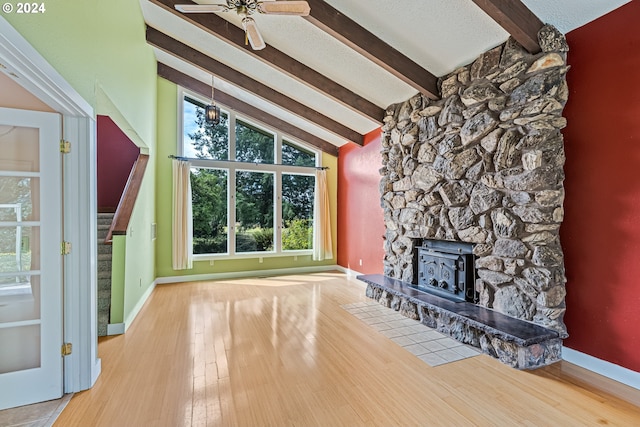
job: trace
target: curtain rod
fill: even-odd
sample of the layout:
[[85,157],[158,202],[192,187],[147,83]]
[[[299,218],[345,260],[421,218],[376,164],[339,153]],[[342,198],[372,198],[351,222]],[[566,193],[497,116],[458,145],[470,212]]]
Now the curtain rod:
[[305,166],[282,164],[268,163],[248,162],[244,161],[228,160],[204,159],[183,157],[173,155],[169,155],[168,158],[189,161],[194,160],[198,161],[199,160],[203,160],[215,162],[228,162],[242,164],[247,164],[258,165],[262,164],[266,165],[283,166],[294,167],[309,168],[313,168],[319,170],[327,170],[331,168],[327,167]]

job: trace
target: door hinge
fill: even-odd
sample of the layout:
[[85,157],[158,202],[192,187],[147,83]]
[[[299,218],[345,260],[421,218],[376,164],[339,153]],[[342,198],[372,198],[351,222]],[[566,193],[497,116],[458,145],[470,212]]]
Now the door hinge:
[[71,243],[66,241],[63,241],[61,244],[61,255],[66,255],[71,253]]
[[71,144],[70,142],[65,140],[61,140],[60,143],[60,152],[66,154],[70,153],[71,149]]
[[72,344],[70,343],[65,343],[62,345],[61,352],[62,356],[67,356],[72,354]]

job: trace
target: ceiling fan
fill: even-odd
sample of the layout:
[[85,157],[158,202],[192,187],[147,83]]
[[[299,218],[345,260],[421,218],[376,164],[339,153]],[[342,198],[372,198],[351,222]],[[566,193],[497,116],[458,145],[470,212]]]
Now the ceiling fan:
[[270,0],[261,1],[259,0],[226,0],[226,4],[181,4],[175,5],[175,9],[183,13],[208,13],[227,12],[233,10],[241,17],[246,39],[254,50],[259,50],[264,49],[266,45],[262,37],[254,20],[251,15],[257,12],[264,14],[306,16],[310,14],[310,7],[306,1]]

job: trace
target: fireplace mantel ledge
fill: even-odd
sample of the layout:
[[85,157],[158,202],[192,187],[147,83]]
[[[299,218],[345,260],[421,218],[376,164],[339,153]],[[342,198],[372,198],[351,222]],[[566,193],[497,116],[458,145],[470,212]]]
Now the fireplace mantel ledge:
[[438,313],[453,316],[462,323],[496,337],[506,342],[510,342],[522,347],[526,347],[552,340],[559,339],[559,334],[555,331],[533,323],[511,317],[495,311],[467,302],[456,302],[424,292],[405,282],[379,274],[372,275],[358,275],[358,279],[370,285],[384,290],[393,295],[404,298],[420,307],[425,307]]

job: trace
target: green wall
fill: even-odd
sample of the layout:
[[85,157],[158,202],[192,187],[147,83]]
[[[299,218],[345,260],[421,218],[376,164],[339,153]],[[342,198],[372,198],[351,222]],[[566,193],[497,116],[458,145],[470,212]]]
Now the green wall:
[[134,316],[142,302],[143,297],[155,280],[155,246],[151,238],[151,224],[155,222],[155,204],[156,98],[156,63],[152,48],[146,44],[144,21],[138,0],[81,0],[52,0],[45,2],[46,12],[39,14],[20,15],[15,13],[3,15],[94,109],[97,115],[108,115],[143,151],[151,156],[126,238],[120,238],[114,248],[115,269],[118,277],[112,302],[112,323],[126,321]]
[[47,60],[96,110],[96,114],[106,114],[98,108],[97,96],[98,86],[102,88],[127,120],[147,144],[152,145],[155,138],[155,60],[152,49],[145,42],[145,25],[138,0],[53,0],[45,2],[46,12],[41,14],[2,14]]
[[172,174],[171,161],[167,156],[176,154],[178,133],[177,125],[178,109],[178,89],[176,85],[162,78],[158,78],[158,130],[156,192],[156,208],[158,223],[158,237],[156,243],[156,273],[158,277],[185,276],[192,275],[271,270],[275,269],[298,268],[335,265],[337,258],[336,248],[337,234],[337,158],[326,154],[322,156],[322,164],[329,167],[328,182],[330,192],[331,214],[334,254],[334,259],[320,262],[311,260],[311,256],[298,256],[296,260],[293,256],[263,257],[262,262],[257,258],[225,260],[215,260],[213,265],[208,261],[200,261],[194,262],[194,268],[190,270],[183,270],[177,271],[172,269],[171,237],[172,233],[171,223],[172,211]]

